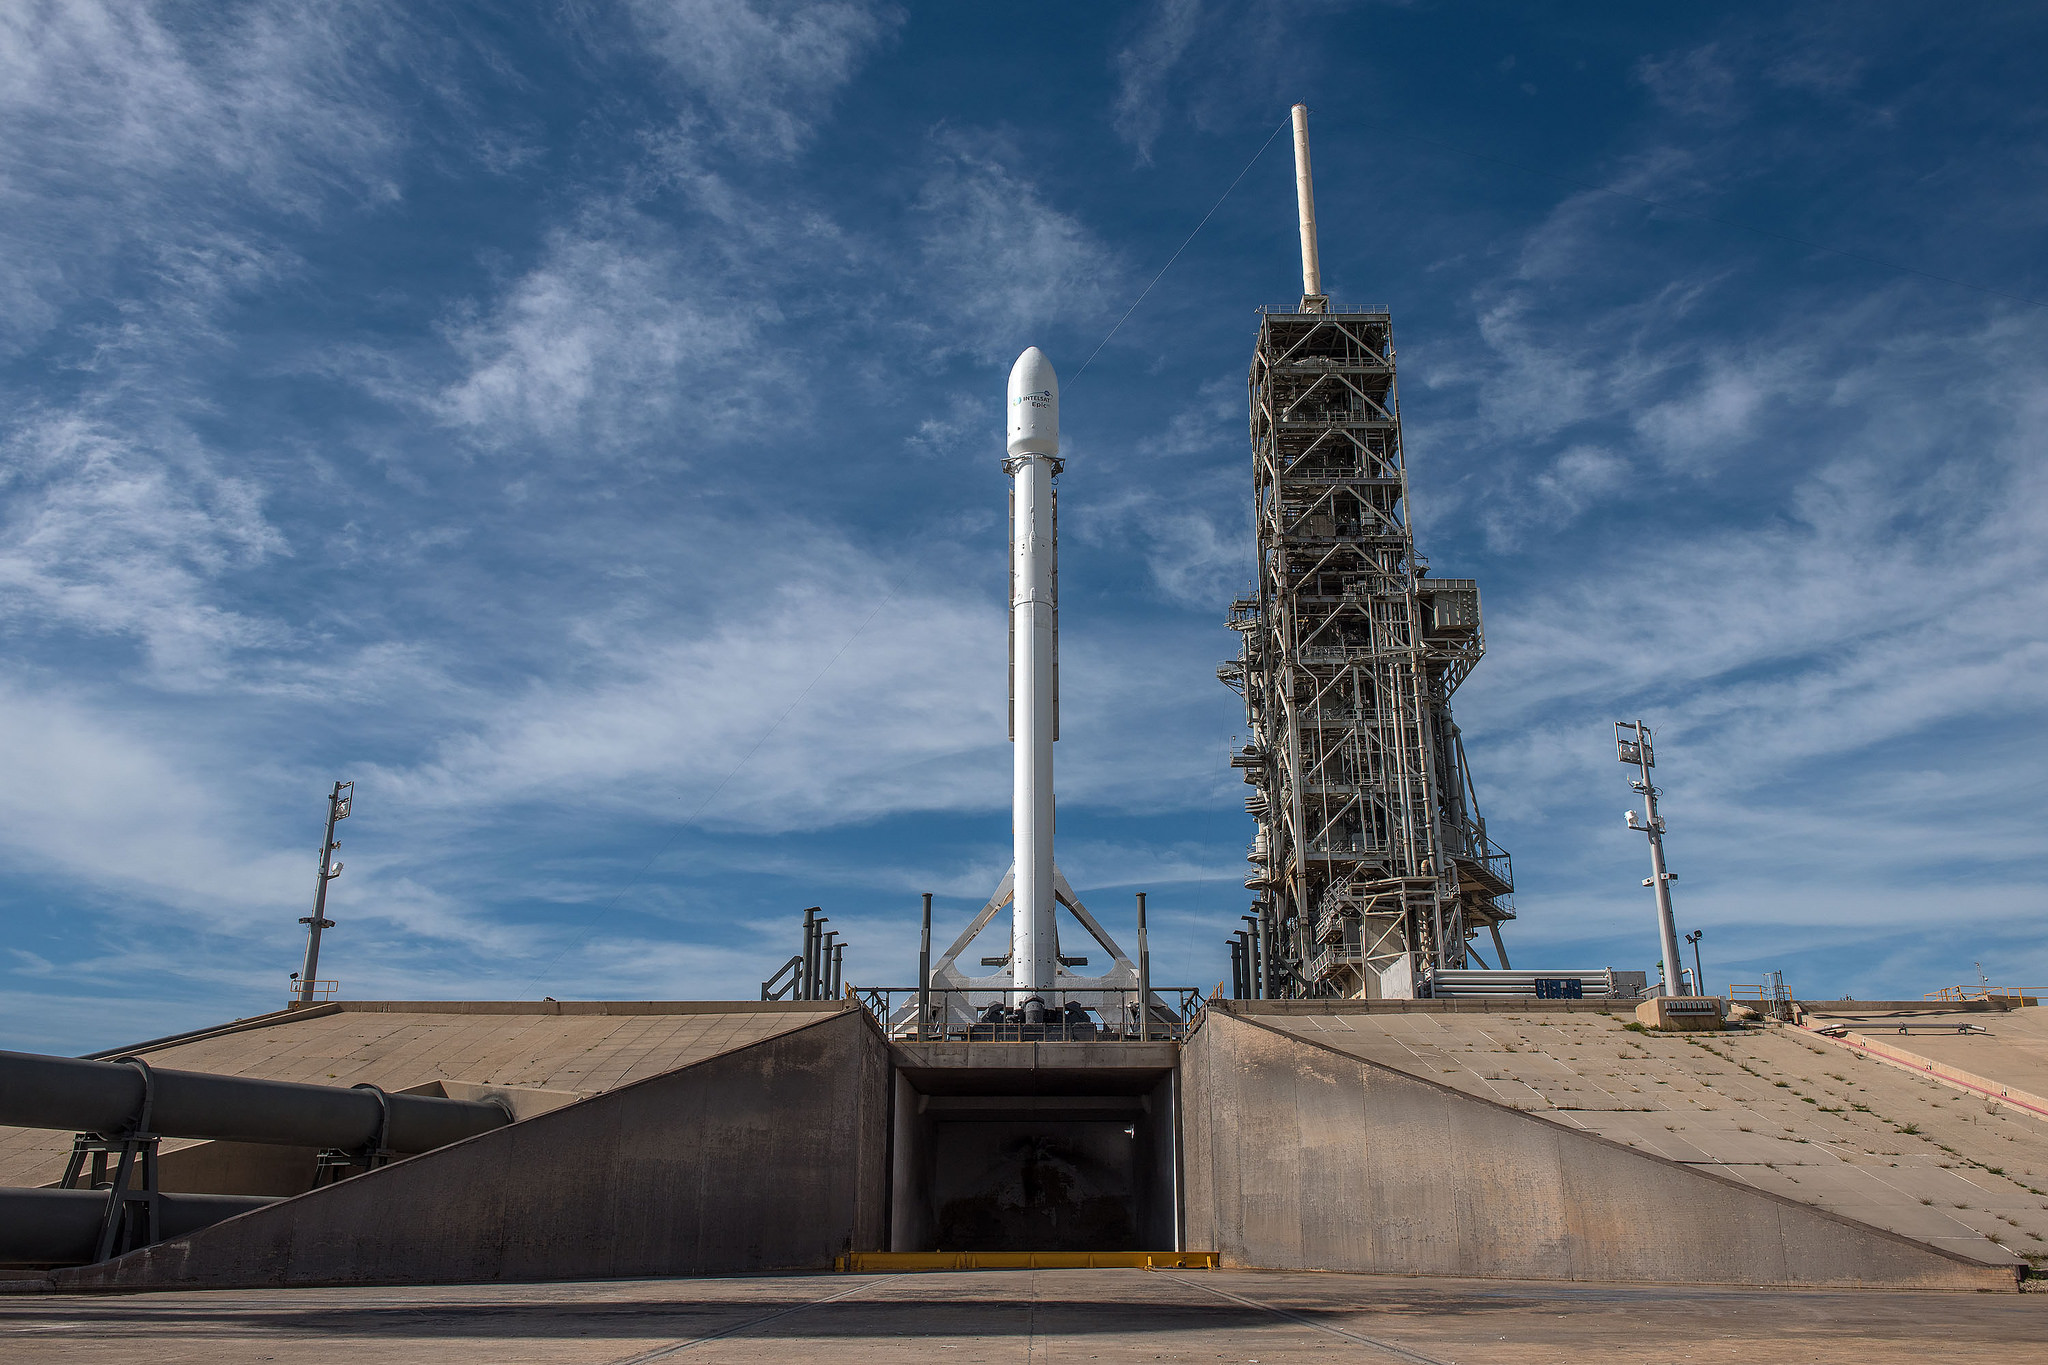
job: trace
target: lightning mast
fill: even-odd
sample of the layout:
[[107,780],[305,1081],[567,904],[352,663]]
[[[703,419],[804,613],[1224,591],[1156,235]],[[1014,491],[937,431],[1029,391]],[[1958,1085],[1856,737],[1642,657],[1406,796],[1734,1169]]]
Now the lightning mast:
[[[1508,965],[1498,926],[1513,918],[1511,860],[1489,841],[1448,699],[1483,654],[1478,588],[1473,580],[1431,578],[1413,543],[1389,314],[1384,310],[1334,310],[1322,287],[1304,105],[1292,115],[1304,292],[1297,307],[1265,309],[1249,379],[1258,581],[1231,605],[1229,623],[1241,636],[1240,654],[1217,671],[1244,698],[1251,741],[1230,759],[1252,788],[1245,805],[1258,823],[1245,885],[1255,893],[1244,973],[1259,996],[1412,997],[1434,969]],[[1472,940],[1487,933],[1498,961],[1488,965]]]

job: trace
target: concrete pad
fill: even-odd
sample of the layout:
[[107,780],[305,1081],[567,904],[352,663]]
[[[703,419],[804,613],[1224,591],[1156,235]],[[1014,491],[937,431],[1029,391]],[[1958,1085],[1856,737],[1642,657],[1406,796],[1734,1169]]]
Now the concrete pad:
[[1592,1359],[1624,1365],[1715,1359],[1779,1359],[1835,1365],[1915,1365],[2024,1360],[2048,1353],[2048,1297],[1729,1290],[1211,1271],[1065,1270],[881,1276],[795,1276],[443,1288],[282,1290],[0,1300],[0,1349],[24,1365],[109,1365],[113,1362],[203,1360],[209,1365],[326,1365],[339,1358],[357,1365],[493,1365],[510,1360],[546,1365],[647,1365],[657,1359],[753,1363],[825,1358],[848,1365],[907,1362],[1150,1365],[1158,1361],[1359,1362],[1433,1365],[1518,1365],[1532,1359]]

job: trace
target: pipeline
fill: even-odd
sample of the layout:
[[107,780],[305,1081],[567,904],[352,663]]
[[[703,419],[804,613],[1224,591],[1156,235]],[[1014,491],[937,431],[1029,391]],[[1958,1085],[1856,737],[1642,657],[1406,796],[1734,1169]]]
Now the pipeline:
[[492,1103],[154,1068],[138,1065],[0,1051],[0,1124],[116,1136],[139,1131],[147,1098],[147,1132],[162,1137],[220,1140],[356,1151],[379,1144],[393,1154],[418,1154],[503,1126],[513,1119],[506,1107]]
[[[106,1191],[66,1189],[0,1189],[0,1266],[44,1266],[86,1263],[92,1261],[109,1200]],[[158,1194],[158,1232],[165,1239],[188,1235],[231,1217],[278,1202],[275,1198],[230,1195]]]

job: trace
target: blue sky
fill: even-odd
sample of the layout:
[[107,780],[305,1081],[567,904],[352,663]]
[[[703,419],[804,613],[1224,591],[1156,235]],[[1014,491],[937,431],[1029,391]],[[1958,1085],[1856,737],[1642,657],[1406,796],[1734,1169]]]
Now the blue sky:
[[328,783],[356,781],[323,969],[355,997],[745,997],[792,948],[797,910],[823,903],[863,984],[911,979],[919,891],[937,893],[942,936],[982,903],[1007,861],[1000,395],[1010,359],[1037,343],[1066,376],[1060,861],[1087,902],[1120,931],[1149,890],[1157,980],[1207,986],[1224,975],[1251,826],[1226,755],[1242,715],[1213,670],[1235,647],[1222,610],[1251,572],[1243,383],[1260,307],[1299,295],[1286,139],[1275,141],[1083,375],[1076,372],[1298,99],[1311,105],[1326,285],[1339,302],[1393,309],[1420,544],[1438,574],[1482,581],[1490,653],[1456,702],[1494,837],[1516,857],[1518,965],[1648,967],[1656,940],[1609,723],[1638,713],[1657,726],[1681,928],[1703,928],[1710,986],[1780,968],[1802,994],[1911,995],[1966,979],[2047,983],[2048,617],[2046,15],[2032,7],[1227,4],[977,6],[652,0],[596,6],[74,2],[0,11],[0,763],[0,1044],[76,1051],[275,1008],[298,961]]

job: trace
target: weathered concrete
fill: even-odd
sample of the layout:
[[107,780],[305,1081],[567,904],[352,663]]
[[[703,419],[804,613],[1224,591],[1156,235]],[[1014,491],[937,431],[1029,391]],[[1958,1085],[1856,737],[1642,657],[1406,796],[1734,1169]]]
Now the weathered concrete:
[[838,1252],[882,1249],[887,1048],[866,1013],[848,1007],[773,1037],[349,1180],[106,1263],[54,1272],[59,1287],[85,1289],[479,1282],[828,1268]]
[[1178,1044],[1170,1041],[1142,1042],[1033,1042],[1011,1043],[899,1042],[891,1044],[895,1066],[915,1072],[935,1069],[1016,1072],[1085,1073],[1107,1077],[1117,1072],[1170,1071],[1176,1064]]
[[1722,1029],[1726,1012],[1726,1002],[1717,997],[1703,996],[1674,997],[1658,996],[1637,1005],[1634,1011],[1636,1021],[1646,1026],[1666,1031],[1699,1032],[1718,1032]]
[[1964,1009],[1990,1002],[1962,1002],[1936,1011],[1923,1008],[1897,1011],[1845,1001],[1803,1008],[1802,1017],[1807,1030],[1845,1030],[1845,1040],[1861,1043],[1871,1054],[1949,1082],[1973,1094],[2009,1100],[2037,1118],[2048,1119],[2048,1009]]
[[[398,1093],[448,1083],[565,1092],[572,1098],[612,1089],[802,1025],[845,1008],[844,1002],[470,1002],[348,1002],[283,1012],[100,1053],[101,1058],[135,1054],[160,1067],[346,1087],[367,1082]],[[59,1180],[72,1145],[69,1132],[0,1126],[0,1185],[42,1186]],[[166,1156],[190,1145],[192,1140],[170,1140],[163,1145]],[[523,1118],[533,1104],[512,1110]]]
[[1775,1361],[1837,1365],[2016,1365],[2048,1355],[2048,1297],[1624,1286],[1259,1272],[1100,1270],[797,1276],[556,1284],[0,1298],[0,1348],[22,1365],[127,1365],[138,1360],[226,1365],[419,1365],[623,1365],[654,1360],[746,1365],[829,1360],[834,1365],[904,1365],[908,1362],[1157,1365],[1162,1361],[1498,1365],[1580,1360],[1610,1365]]
[[1776,1024],[1704,1035],[1631,1032],[1624,1014],[1431,1015],[1354,1012],[1346,1002],[1327,1002],[1321,1014],[1271,1014],[1263,1004],[1231,1007],[1283,1031],[1575,1130],[1584,1131],[1979,1260],[2007,1264],[2048,1250],[2048,1126],[2011,1108],[1869,1060],[1802,1029]]
[[2014,1288],[2017,1273],[1936,1249],[1323,1047],[1224,1011],[1212,1011],[1182,1055],[1187,1246],[1218,1251],[1230,1266],[1574,1280],[1921,1288]]

